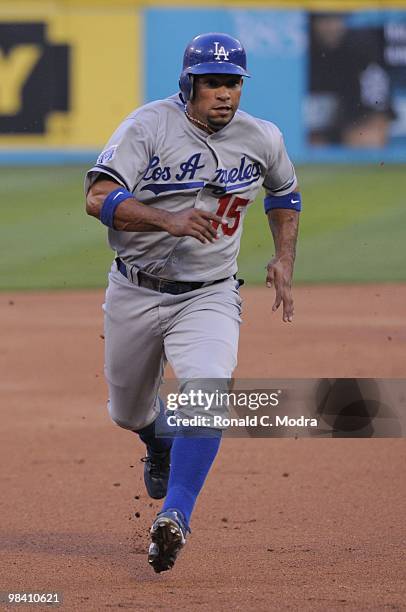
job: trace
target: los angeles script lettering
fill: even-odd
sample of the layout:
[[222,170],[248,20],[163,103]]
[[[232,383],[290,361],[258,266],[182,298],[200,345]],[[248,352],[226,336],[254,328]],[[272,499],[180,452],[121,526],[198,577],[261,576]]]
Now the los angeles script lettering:
[[[204,164],[200,164],[201,153],[191,155],[186,161],[180,163],[177,173],[168,166],[161,167],[159,156],[153,156],[143,177],[144,181],[170,181],[174,172],[176,181],[193,180],[198,170],[204,168]],[[239,166],[229,169],[217,168],[213,181],[214,183],[225,184],[235,183],[245,181],[259,177],[261,173],[260,165],[258,162],[248,163],[245,156],[241,157]]]

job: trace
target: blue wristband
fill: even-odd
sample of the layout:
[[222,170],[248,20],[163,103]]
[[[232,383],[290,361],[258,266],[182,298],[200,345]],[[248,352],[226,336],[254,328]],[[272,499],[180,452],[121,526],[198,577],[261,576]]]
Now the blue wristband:
[[298,192],[293,192],[286,195],[280,196],[267,195],[264,200],[264,205],[265,213],[267,213],[271,210],[280,208],[291,209],[300,212],[301,210],[301,194]]
[[133,198],[133,194],[122,187],[120,187],[109,193],[104,202],[101,209],[100,216],[100,221],[105,225],[111,228],[114,228],[114,216],[117,206],[123,201],[129,198]]

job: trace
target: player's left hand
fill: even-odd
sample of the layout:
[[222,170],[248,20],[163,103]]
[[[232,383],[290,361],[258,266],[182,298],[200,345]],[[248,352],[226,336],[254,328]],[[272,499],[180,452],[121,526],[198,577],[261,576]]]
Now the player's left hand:
[[287,257],[275,257],[271,259],[267,265],[266,287],[270,288],[274,287],[276,294],[272,310],[274,312],[278,309],[281,303],[283,304],[283,322],[292,322],[294,313],[294,305],[291,286],[293,270],[293,262],[291,258]]

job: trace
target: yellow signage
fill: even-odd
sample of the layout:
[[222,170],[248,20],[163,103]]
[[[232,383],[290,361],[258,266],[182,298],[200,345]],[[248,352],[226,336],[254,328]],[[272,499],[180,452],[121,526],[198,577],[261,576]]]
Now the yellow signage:
[[130,7],[116,9],[105,7],[101,10],[92,7],[83,9],[76,8],[69,10],[52,5],[52,10],[46,10],[34,2],[29,11],[19,12],[14,4],[0,6],[0,147],[28,147],[101,148],[117,125],[129,112],[142,103],[142,95],[140,89],[142,59],[140,18],[137,11]]

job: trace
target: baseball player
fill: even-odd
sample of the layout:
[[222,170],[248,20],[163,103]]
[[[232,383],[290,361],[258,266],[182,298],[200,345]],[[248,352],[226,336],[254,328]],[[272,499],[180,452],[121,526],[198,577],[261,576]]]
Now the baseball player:
[[196,36],[185,49],[178,93],[166,99],[146,104],[129,115],[117,129],[86,177],[86,211],[108,227],[109,244],[116,254],[110,273],[105,303],[105,372],[109,388],[109,414],[118,425],[137,433],[146,446],[144,461],[144,478],[147,491],[151,497],[165,500],[161,511],[152,525],[148,561],[157,573],[170,569],[185,542],[194,505],[219,448],[222,430],[211,427],[197,427],[192,437],[186,424],[175,437],[158,435],[158,431],[169,432],[164,406],[158,395],[165,363],[169,361],[184,392],[205,384],[224,388],[236,365],[241,308],[236,258],[238,254],[244,218],[262,186],[266,189],[265,208],[275,245],[275,255],[267,265],[266,285],[275,288],[274,312],[282,304],[284,321],[292,322],[293,308],[291,285],[301,201],[294,169],[286,151],[281,133],[275,125],[238,110],[244,77],[248,77],[245,51],[238,40],[224,33],[209,33]]

